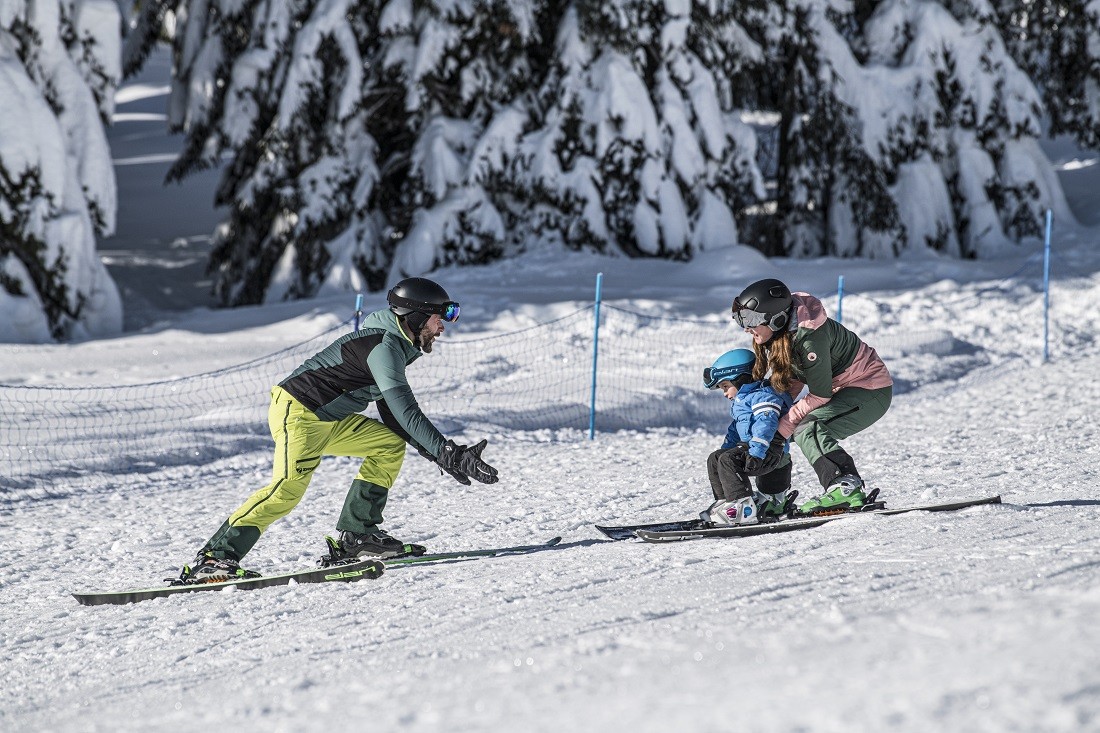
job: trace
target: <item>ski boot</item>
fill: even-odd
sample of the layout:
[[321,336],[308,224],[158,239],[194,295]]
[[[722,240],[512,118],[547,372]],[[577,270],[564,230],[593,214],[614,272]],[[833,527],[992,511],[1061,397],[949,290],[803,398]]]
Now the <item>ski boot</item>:
[[865,484],[858,476],[846,475],[835,479],[821,496],[804,503],[798,507],[799,513],[806,515],[844,512],[858,510],[868,503],[868,497],[864,492]]
[[204,553],[197,556],[192,567],[185,565],[179,577],[172,581],[172,585],[183,585],[207,583],[216,583],[262,577],[259,573],[241,568],[238,561],[230,558],[220,559],[209,553]]
[[799,491],[788,489],[779,493],[773,494],[766,494],[758,491],[754,491],[754,500],[758,508],[761,521],[779,520],[794,510],[794,503]]
[[734,500],[717,500],[699,515],[705,525],[717,527],[756,524],[759,520],[759,512],[752,496]]
[[425,553],[426,549],[423,545],[403,543],[381,529],[376,529],[372,532],[360,534],[345,530],[341,531],[339,539],[335,539],[329,536],[325,537],[330,552],[321,561],[323,566],[346,564],[357,561],[362,557],[392,558],[402,556],[418,556]]

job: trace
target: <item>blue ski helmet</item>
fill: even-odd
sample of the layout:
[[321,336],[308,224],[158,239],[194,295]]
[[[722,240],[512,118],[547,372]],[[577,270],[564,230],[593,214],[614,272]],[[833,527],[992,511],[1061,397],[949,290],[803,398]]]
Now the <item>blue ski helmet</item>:
[[[751,374],[756,360],[754,352],[748,349],[741,348],[726,352],[716,359],[712,366],[703,370],[703,382],[705,387],[709,389],[715,389],[722,380],[729,380],[739,387],[751,380]],[[743,380],[736,379],[743,374]]]

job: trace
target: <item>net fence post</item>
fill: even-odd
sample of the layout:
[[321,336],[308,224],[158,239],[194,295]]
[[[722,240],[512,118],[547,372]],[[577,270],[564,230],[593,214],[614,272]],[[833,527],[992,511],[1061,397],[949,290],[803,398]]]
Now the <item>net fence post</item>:
[[590,400],[589,425],[589,440],[594,440],[596,407],[597,373],[599,342],[599,332],[603,273],[599,272],[596,277],[596,283],[594,317],[594,327]]
[[837,291],[838,293],[837,316],[835,320],[839,323],[843,323],[843,307],[844,285],[844,276],[840,275],[838,278],[838,287]]
[[1049,359],[1049,305],[1051,241],[1052,221],[1052,210],[1048,209],[1045,216],[1044,255],[1043,288],[1044,292],[1043,315],[1043,345],[1042,362],[1046,363]]

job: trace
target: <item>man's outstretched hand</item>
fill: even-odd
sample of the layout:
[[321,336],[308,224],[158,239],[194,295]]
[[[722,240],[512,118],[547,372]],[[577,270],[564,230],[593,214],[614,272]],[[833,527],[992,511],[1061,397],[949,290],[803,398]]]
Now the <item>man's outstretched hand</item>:
[[474,446],[456,445],[453,440],[447,440],[436,462],[442,469],[464,485],[470,485],[470,478],[486,484],[496,483],[499,479],[497,470],[480,457],[487,444],[488,440],[484,439]]

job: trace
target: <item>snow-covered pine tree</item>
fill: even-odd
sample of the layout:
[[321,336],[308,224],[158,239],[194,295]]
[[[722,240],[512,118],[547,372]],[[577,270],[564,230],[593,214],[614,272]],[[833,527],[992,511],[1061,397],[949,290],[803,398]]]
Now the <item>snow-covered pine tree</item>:
[[169,104],[169,127],[186,133],[186,146],[169,173],[169,179],[182,177],[192,170],[216,166],[228,158],[214,201],[229,208],[229,218],[216,229],[210,267],[215,276],[214,291],[224,305],[237,305],[314,295],[327,287],[361,290],[369,285],[364,276],[376,259],[380,236],[369,206],[378,174],[374,159],[375,143],[367,130],[362,91],[378,48],[377,21],[380,3],[337,0],[162,0],[147,3],[127,43],[128,74],[136,71],[166,18],[174,28],[172,91]]
[[503,146],[507,165],[496,168],[529,213],[514,220],[528,242],[553,241],[569,247],[624,252],[631,256],[689,257],[697,250],[737,244],[736,214],[742,204],[764,196],[763,180],[755,159],[756,140],[751,128],[740,120],[731,81],[721,72],[744,69],[760,51],[738,26],[726,3],[578,0],[560,12],[552,65],[527,108],[515,114],[524,133],[516,147]]
[[1051,134],[1072,135],[1083,148],[1100,149],[1100,0],[991,0],[998,27],[1010,53],[1040,91],[1049,120]]
[[230,207],[229,219],[217,229],[211,263],[220,300],[229,305],[311,296],[327,288],[380,290],[392,274],[424,272],[445,262],[482,262],[499,255],[504,237],[500,219],[470,163],[480,136],[493,114],[528,77],[525,45],[538,36],[531,3],[374,0],[353,3],[346,0],[163,0],[147,4],[128,45],[129,73],[137,69],[165,18],[175,26],[170,126],[187,134],[187,145],[169,175],[174,178],[229,158],[217,192],[217,203]]
[[[773,254],[895,255],[907,243],[959,255],[978,255],[1035,231],[1039,209],[1060,196],[1053,174],[1043,169],[1036,144],[1036,95],[976,8],[986,0],[949,0],[956,13],[930,0],[747,0],[738,3],[674,0],[155,0],[145,5],[126,58],[137,60],[164,18],[175,26],[175,72],[169,122],[187,133],[187,146],[172,175],[229,159],[217,197],[232,213],[219,229],[212,263],[221,300],[229,305],[311,295],[329,287],[381,289],[388,281],[452,262],[484,262],[540,241],[643,256],[690,257],[697,249],[748,241]],[[741,119],[747,113],[771,113],[778,119],[778,194],[772,208],[749,205],[767,198],[754,130]]]
[[757,237],[769,254],[864,256],[896,256],[905,244],[905,232],[890,185],[888,167],[867,147],[866,120],[857,95],[863,72],[836,25],[846,19],[828,4],[815,0],[793,0],[775,5],[779,10],[771,27],[765,28],[767,52],[774,72],[765,86],[769,93],[762,101],[780,114],[777,132],[776,210],[763,235]]
[[1009,55],[983,0],[957,0],[945,4],[920,0],[884,0],[862,27],[867,49],[866,71],[857,93],[863,98],[861,119],[882,121],[869,135],[869,146],[879,148],[894,168],[895,192],[913,247],[923,241],[930,247],[959,257],[987,256],[1025,237],[1038,235],[1044,209],[1052,207],[1059,216],[1070,216],[1056,177],[1039,145],[1041,106],[1035,87]]
[[11,0],[0,5],[0,186],[0,342],[32,342],[110,335],[121,330],[122,317],[119,293],[96,252],[96,237],[113,233],[116,211],[116,186],[104,129],[113,111],[113,94],[120,77],[119,60],[120,19],[114,0]]
[[381,27],[388,46],[381,63],[388,82],[403,91],[403,112],[375,134],[385,154],[380,166],[395,177],[395,188],[384,213],[398,241],[389,280],[419,274],[446,263],[485,263],[516,247],[513,194],[501,171],[516,162],[509,152],[519,135],[517,110],[523,109],[527,86],[546,72],[545,28],[547,3],[531,0],[388,0]]

